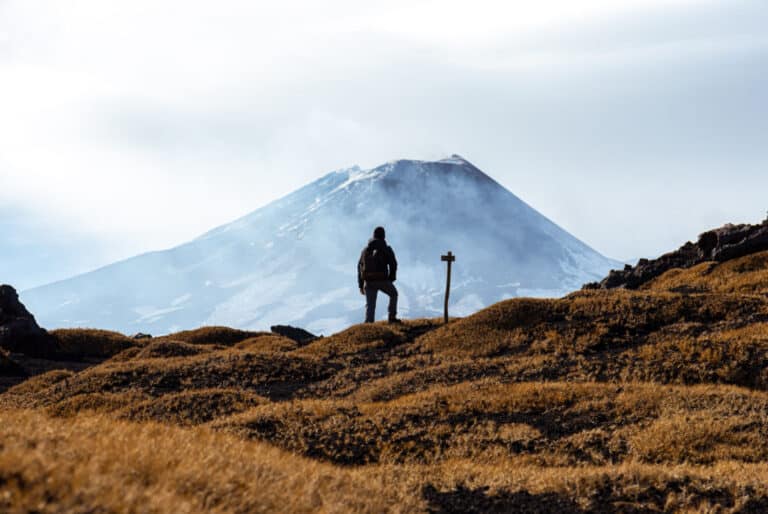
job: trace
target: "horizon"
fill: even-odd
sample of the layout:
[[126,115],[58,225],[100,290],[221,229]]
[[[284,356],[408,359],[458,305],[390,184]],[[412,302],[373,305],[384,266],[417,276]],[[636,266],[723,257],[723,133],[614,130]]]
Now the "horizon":
[[627,2],[546,0],[535,4],[486,0],[467,7],[460,2],[394,2],[382,7],[338,0],[319,6],[300,0],[281,5],[230,0],[212,8],[196,3],[138,1],[116,4],[86,0],[64,8],[49,0],[8,0],[0,4],[0,132],[4,142],[0,155],[0,279],[21,291],[63,279],[145,253],[174,247],[265,206],[331,171],[358,164],[366,170],[393,159],[433,160],[458,153],[557,225],[605,256],[628,263],[674,250],[703,231],[729,223],[758,223],[765,217],[768,151],[762,140],[768,129],[768,37],[764,32],[768,6],[756,0],[632,0]]

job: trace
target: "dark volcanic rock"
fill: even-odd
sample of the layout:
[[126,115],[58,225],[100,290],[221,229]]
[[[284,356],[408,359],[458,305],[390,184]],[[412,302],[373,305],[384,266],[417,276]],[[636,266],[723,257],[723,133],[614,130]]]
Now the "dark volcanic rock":
[[271,332],[285,337],[292,340],[301,345],[305,345],[319,338],[319,337],[303,329],[286,325],[276,325],[270,327]]
[[622,270],[611,270],[606,278],[601,281],[584,285],[583,289],[607,289],[618,288],[635,289],[673,268],[688,268],[707,261],[721,262],[768,250],[768,218],[763,223],[756,225],[747,224],[737,225],[728,224],[700,235],[696,243],[688,242],[679,249],[652,260],[640,259],[635,267],[628,265]]
[[8,285],[0,285],[0,347],[12,352],[38,357],[48,357],[55,354],[57,346],[53,338],[51,338],[45,330],[39,327],[34,317],[19,300],[16,290]]
[[[26,377],[28,374],[21,365],[17,363],[8,356],[4,352],[0,351],[0,377]],[[1,385],[0,389],[2,389]]]

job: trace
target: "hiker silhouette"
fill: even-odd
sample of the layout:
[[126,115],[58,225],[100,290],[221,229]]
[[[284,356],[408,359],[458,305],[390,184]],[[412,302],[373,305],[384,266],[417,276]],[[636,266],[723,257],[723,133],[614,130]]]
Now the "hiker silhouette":
[[397,263],[394,252],[385,239],[385,229],[381,227],[376,227],[370,240],[362,251],[358,264],[358,284],[361,294],[366,295],[366,304],[365,323],[372,323],[375,319],[375,312],[378,290],[389,296],[388,319],[390,323],[397,323],[401,321],[396,317],[398,292],[393,283],[396,279]]

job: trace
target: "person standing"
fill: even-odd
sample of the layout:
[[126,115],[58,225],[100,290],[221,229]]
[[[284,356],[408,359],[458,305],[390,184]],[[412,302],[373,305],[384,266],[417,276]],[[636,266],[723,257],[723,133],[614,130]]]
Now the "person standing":
[[381,227],[376,227],[373,233],[373,237],[362,251],[358,264],[358,284],[361,294],[366,296],[366,304],[365,323],[372,323],[375,319],[375,312],[378,290],[389,296],[388,319],[390,323],[398,323],[402,322],[397,318],[397,306],[398,292],[393,283],[396,279],[397,263],[394,252],[385,239],[385,229]]

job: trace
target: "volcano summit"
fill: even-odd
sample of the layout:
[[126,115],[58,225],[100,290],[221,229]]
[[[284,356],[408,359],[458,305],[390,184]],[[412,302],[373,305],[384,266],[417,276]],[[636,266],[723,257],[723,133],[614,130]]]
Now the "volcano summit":
[[238,220],[215,229],[190,242],[168,250],[143,254],[67,280],[22,292],[23,299],[45,327],[97,326],[121,331],[163,333],[206,324],[259,329],[278,323],[297,324],[315,332],[329,333],[362,320],[364,300],[356,288],[356,265],[360,250],[376,225],[384,225],[399,262],[400,317],[438,316],[441,310],[445,274],[439,255],[450,249],[457,255],[451,297],[451,314],[465,315],[505,298],[517,296],[558,296],[604,275],[619,263],[606,258],[547,219],[466,160],[456,155],[437,161],[396,160],[366,171],[356,167],[334,172]]

